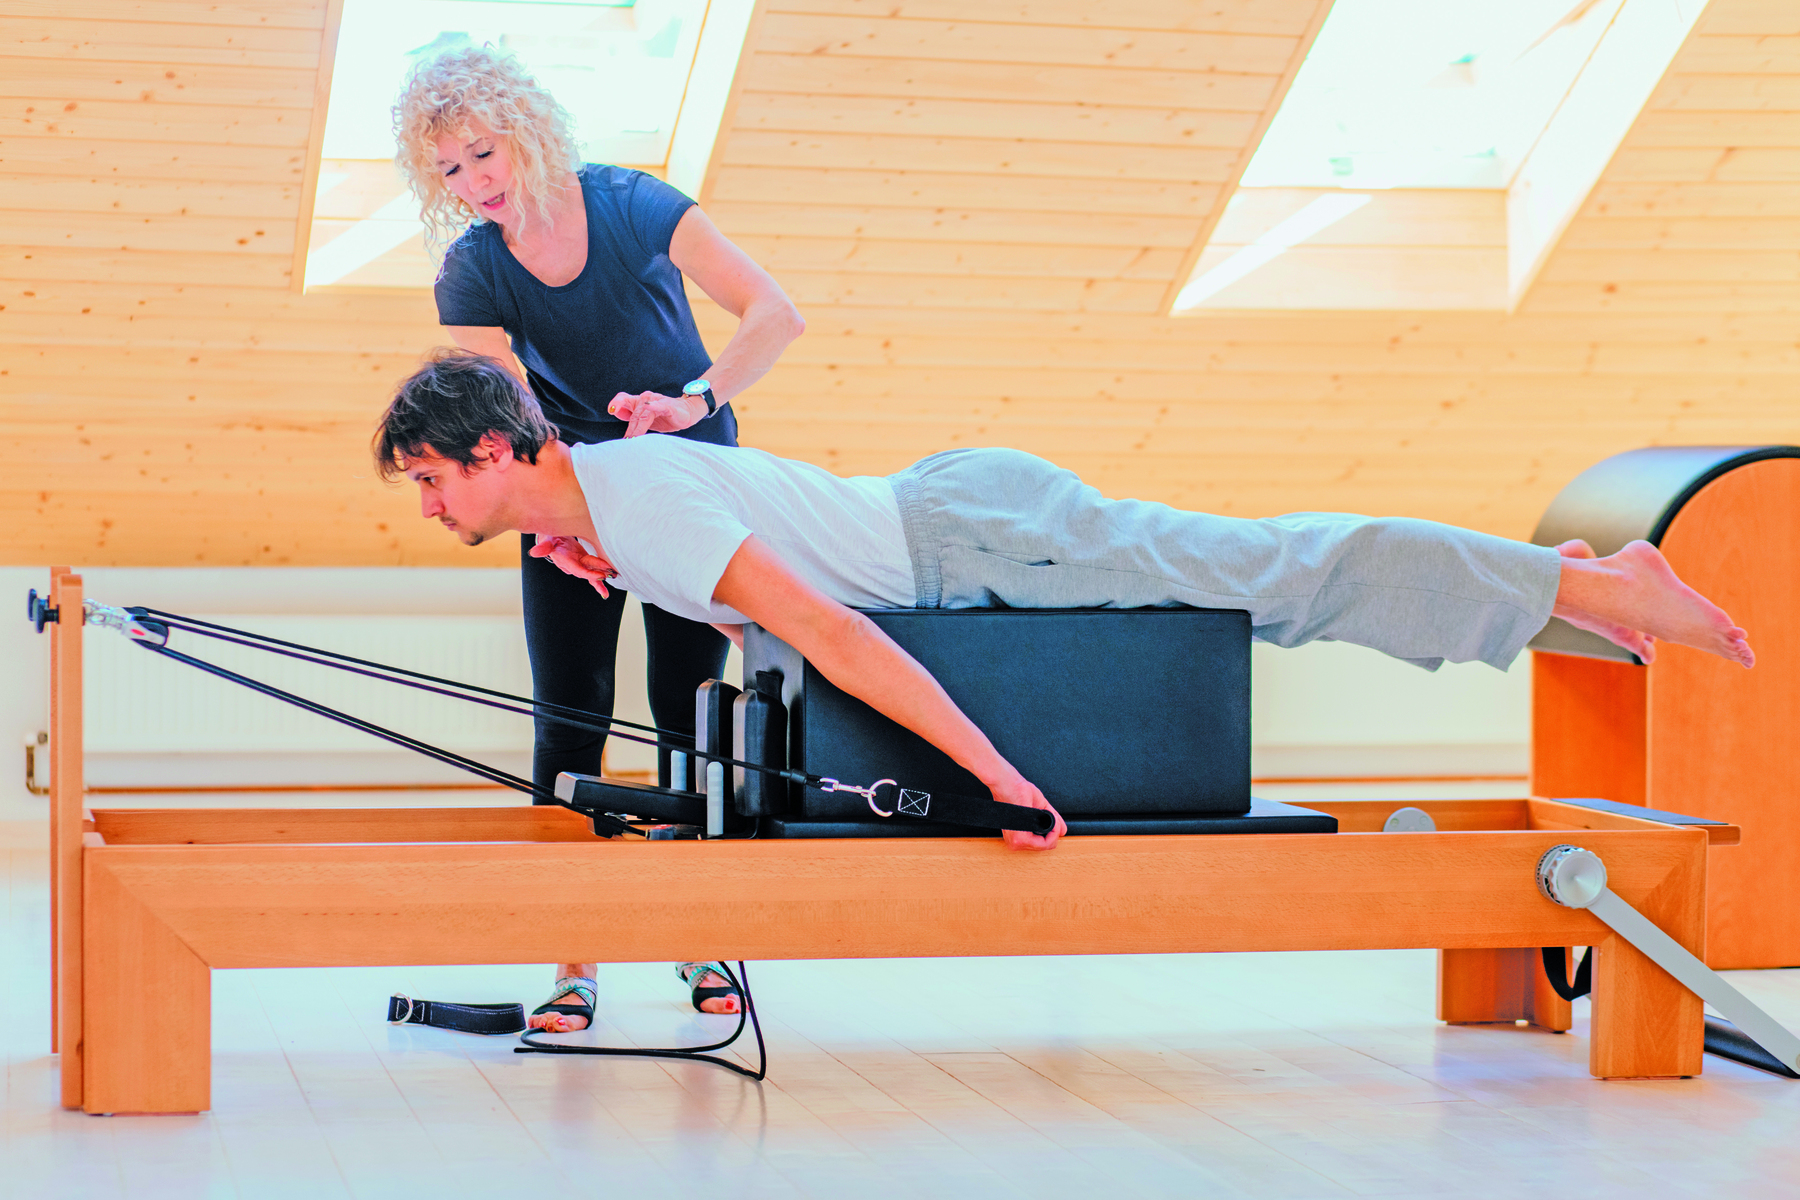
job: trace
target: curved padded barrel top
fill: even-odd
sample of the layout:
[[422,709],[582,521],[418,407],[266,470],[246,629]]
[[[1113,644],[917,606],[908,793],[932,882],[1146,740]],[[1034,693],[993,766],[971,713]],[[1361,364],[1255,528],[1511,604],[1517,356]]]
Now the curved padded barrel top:
[[[1530,539],[1533,544],[1552,546],[1577,537],[1586,541],[1601,557],[1612,554],[1631,541],[1642,539],[1658,546],[1680,510],[1710,482],[1746,464],[1772,458],[1800,458],[1800,446],[1696,446],[1652,447],[1625,452],[1599,462],[1576,477],[1553,499]],[[1554,619],[1528,644],[1532,649],[1640,664],[1636,656],[1597,636]]]

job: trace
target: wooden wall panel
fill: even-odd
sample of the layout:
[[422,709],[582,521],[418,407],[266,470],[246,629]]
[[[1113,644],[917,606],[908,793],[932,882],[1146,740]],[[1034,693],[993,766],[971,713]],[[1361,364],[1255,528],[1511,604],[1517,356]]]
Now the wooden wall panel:
[[428,295],[416,291],[295,295],[289,291],[327,2],[282,0],[97,0],[79,7],[14,1],[0,5],[0,419],[5,438],[0,507],[10,520],[0,556],[12,563],[42,563],[60,556],[96,563],[177,565],[414,562],[505,563],[513,552],[504,544],[469,553],[417,518],[415,497],[375,480],[366,449],[374,414],[421,350],[441,340]]
[[[973,10],[952,0],[769,0],[704,200],[713,217],[796,294],[810,330],[738,408],[747,442],[851,472],[885,472],[945,446],[1012,443],[1076,468],[1104,489],[1250,516],[1299,508],[1402,512],[1523,537],[1553,494],[1580,469],[1617,450],[1659,442],[1800,441],[1795,317],[1800,297],[1800,8],[1773,0],[1715,0],[1517,313],[1160,313],[1321,13],[1321,0],[1005,0]],[[506,544],[469,551],[416,517],[413,497],[374,480],[364,443],[389,388],[440,335],[427,293],[382,289],[289,292],[327,0],[97,0],[78,9],[44,0],[0,0],[0,423],[5,435],[0,560],[18,563],[503,563]],[[709,345],[730,337],[732,319],[696,298]]]
[[[739,403],[749,437],[851,471],[887,471],[938,447],[1001,440],[1048,454],[1109,490],[1251,514],[1310,507],[1413,512],[1523,537],[1554,492],[1583,466],[1627,446],[1676,441],[1795,440],[1800,418],[1786,402],[1800,365],[1788,315],[1800,300],[1800,192],[1793,188],[1800,59],[1787,56],[1792,12],[1760,0],[1716,0],[1519,313],[1219,313],[1178,321],[1131,309],[1129,285],[1147,284],[1176,259],[1166,253],[1186,222],[1203,228],[1216,204],[1197,192],[1186,205],[1142,187],[1153,171],[1132,149],[1167,145],[1156,104],[1187,112],[1206,143],[1252,98],[1284,71],[1279,53],[1169,79],[1154,55],[1132,62],[1155,96],[1136,100],[1123,71],[1080,93],[1069,78],[1013,74],[964,80],[941,67],[986,29],[922,36],[928,22],[956,18],[942,6],[771,0],[771,27],[787,32],[756,46],[712,208],[804,300],[811,331],[763,386]],[[1020,142],[1064,139],[1137,103],[1142,116],[1113,119],[1119,186],[1095,195],[1078,167],[1049,182],[978,174],[979,151],[1001,113],[1041,105],[1011,129]],[[771,136],[786,131],[795,141],[856,125],[857,155],[805,176],[789,175],[793,150]],[[1025,5],[1017,16],[1077,28],[1076,12],[1123,29],[1130,21],[1090,5]],[[1008,62],[1048,70],[1064,41],[1036,33]],[[1256,33],[1301,37],[1311,16],[1289,5],[1286,24]],[[961,138],[972,142],[921,167],[916,152]],[[729,322],[710,320],[709,337],[726,336]],[[1111,252],[1137,248],[1124,271]]]

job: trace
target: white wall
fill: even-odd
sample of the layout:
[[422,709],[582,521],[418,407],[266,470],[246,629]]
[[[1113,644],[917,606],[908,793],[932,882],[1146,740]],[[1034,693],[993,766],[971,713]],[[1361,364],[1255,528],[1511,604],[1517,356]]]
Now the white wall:
[[26,739],[48,726],[48,636],[38,636],[24,617],[28,588],[44,592],[48,578],[46,569],[0,568],[0,608],[8,617],[0,620],[0,822],[42,818],[46,802],[28,794],[23,777],[23,746]]
[[1291,651],[1261,644],[1253,645],[1253,772],[1258,778],[1308,776],[1520,775],[1527,771],[1530,730],[1530,655],[1524,655],[1505,673],[1479,663],[1449,664],[1432,673],[1364,648],[1338,643],[1314,643]]
[[[1389,776],[1521,773],[1525,770],[1529,699],[1526,665],[1504,674],[1479,665],[1450,666],[1431,674],[1360,648],[1326,643],[1289,651],[1259,645],[1253,649],[1255,772],[1258,776]],[[102,602],[153,607],[242,625],[305,643],[522,693],[529,691],[515,571],[502,570],[398,569],[105,569],[83,571],[87,595]],[[468,779],[461,773],[158,658],[101,629],[88,631],[88,782],[96,784],[431,782]],[[530,730],[527,719],[489,713],[319,670],[189,638],[197,656],[244,666],[248,673],[528,775]],[[26,589],[46,587],[46,569],[0,568],[0,593],[10,595],[14,620],[0,622],[0,821],[41,821],[47,802],[26,792],[23,777],[23,740],[47,726],[48,637],[35,634],[23,618]],[[634,608],[625,619],[618,664],[619,717],[648,722],[642,626]],[[651,750],[615,740],[608,748],[608,769],[628,772],[654,766]],[[218,715],[199,727],[189,717],[202,708]]]

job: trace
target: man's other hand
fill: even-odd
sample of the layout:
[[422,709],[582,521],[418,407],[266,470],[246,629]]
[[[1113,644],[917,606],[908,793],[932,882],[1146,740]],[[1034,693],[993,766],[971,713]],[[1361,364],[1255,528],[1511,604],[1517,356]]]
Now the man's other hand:
[[610,595],[605,582],[616,575],[615,567],[601,555],[588,553],[579,540],[573,537],[560,536],[548,538],[539,537],[530,550],[531,556],[550,559],[564,573],[587,580],[604,598]]
[[995,801],[1048,810],[1055,816],[1055,824],[1050,833],[1043,835],[1014,830],[1003,831],[1003,839],[1008,847],[1014,849],[1045,850],[1054,847],[1067,830],[1066,824],[1037,787],[1015,773],[1014,781],[990,788]]
[[609,414],[628,423],[624,436],[628,438],[651,432],[671,433],[689,428],[706,415],[705,400],[697,395],[673,397],[651,392],[630,395],[622,392],[617,394],[608,406]]

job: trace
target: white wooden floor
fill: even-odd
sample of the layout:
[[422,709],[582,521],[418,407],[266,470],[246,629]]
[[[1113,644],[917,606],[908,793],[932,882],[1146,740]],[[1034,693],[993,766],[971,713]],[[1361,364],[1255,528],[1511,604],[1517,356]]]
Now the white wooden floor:
[[[92,1118],[56,1107],[56,1060],[48,1054],[46,885],[41,849],[7,850],[0,929],[0,1042],[7,1066],[0,1129],[0,1197],[565,1197],[580,1192],[627,1197],[1158,1197],[1767,1197],[1800,1196],[1800,1085],[1709,1057],[1704,1078],[1684,1082],[1600,1084],[1586,1076],[1585,1001],[1572,1036],[1513,1028],[1445,1028],[1432,1020],[1433,954],[1414,952],[751,964],[770,1039],[771,1079],[761,1087],[707,1066],[514,1055],[515,1041],[385,1025],[380,1018],[389,991],[459,1000],[540,1000],[549,973],[543,966],[215,972],[215,1111],[195,1117]],[[728,1019],[694,1017],[666,964],[603,969],[604,1037],[647,1045],[709,1036]],[[1800,971],[1740,973],[1733,980],[1787,1023],[1800,1026]]]

